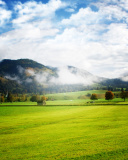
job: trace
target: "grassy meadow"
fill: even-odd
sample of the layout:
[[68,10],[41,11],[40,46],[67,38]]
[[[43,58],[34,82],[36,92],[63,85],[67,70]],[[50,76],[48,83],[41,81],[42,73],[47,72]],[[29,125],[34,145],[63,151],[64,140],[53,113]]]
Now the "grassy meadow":
[[47,159],[51,160],[58,159],[85,159],[90,160],[95,159],[100,160],[98,159],[113,160],[113,159],[120,160],[124,160],[128,159],[128,117],[128,109],[127,105],[103,105],[99,106],[57,106],[33,107],[35,106],[27,107],[19,107],[15,106],[9,107],[0,107],[0,156],[2,160],[15,160],[19,159],[23,160],[32,159],[32,160]]
[[[46,102],[47,106],[37,106],[37,102],[22,102],[2,103],[0,107],[0,158],[3,160],[47,160],[52,160],[56,159],[65,160],[69,159],[80,160],[127,160],[128,158],[128,101],[124,102],[121,98],[117,98],[107,102],[104,98],[105,91],[82,91],[80,92],[60,93],[56,94],[52,94],[46,95],[50,99]],[[91,100],[87,97],[88,93],[96,93],[100,98],[93,103],[86,103]]]

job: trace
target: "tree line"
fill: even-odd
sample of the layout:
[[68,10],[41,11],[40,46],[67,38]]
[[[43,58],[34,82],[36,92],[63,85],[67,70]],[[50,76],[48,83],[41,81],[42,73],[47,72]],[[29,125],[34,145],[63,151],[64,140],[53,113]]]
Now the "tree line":
[[[39,94],[31,95],[31,96],[27,94],[11,94],[10,92],[5,94],[1,93],[0,94],[0,100],[1,104],[3,102],[24,102],[29,100],[33,102],[42,103],[44,104],[42,105],[46,104],[46,102],[48,99],[48,97],[37,95]],[[114,93],[111,91],[106,91],[105,96],[105,100],[112,100],[114,98],[121,98],[125,101],[127,97],[128,99],[128,91],[127,91],[122,88],[120,93],[116,92],[118,93]],[[85,96],[80,96],[77,98],[81,99],[85,99],[86,97],[86,96],[92,100],[98,100],[98,95],[95,93],[91,94],[89,93]],[[51,100],[50,97],[49,100]]]
[[10,93],[3,94],[5,93],[0,93],[0,100],[1,104],[3,102],[24,102],[28,100],[28,96],[25,94],[13,94],[9,92]]
[[[128,99],[128,91],[124,91],[123,87],[121,90],[121,93],[117,93],[115,94],[111,91],[107,91],[105,94],[105,100],[111,100],[115,98],[119,98],[119,97],[123,99],[124,99],[124,102],[127,97]],[[98,100],[98,95],[95,93],[93,93],[90,98],[92,100]]]

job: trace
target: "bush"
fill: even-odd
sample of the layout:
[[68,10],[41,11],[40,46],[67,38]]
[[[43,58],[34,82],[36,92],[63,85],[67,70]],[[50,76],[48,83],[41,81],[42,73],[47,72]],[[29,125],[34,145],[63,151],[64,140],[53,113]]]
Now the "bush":
[[97,94],[93,93],[90,98],[92,100],[97,100],[98,99]]

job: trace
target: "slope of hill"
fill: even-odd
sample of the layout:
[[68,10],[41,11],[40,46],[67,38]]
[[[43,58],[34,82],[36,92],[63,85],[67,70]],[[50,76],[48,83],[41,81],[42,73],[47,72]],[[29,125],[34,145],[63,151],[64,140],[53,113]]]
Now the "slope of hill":
[[40,73],[48,73],[50,77],[50,75],[55,75],[53,71],[49,68],[41,64],[29,59],[24,59],[14,60],[6,59],[0,62],[0,78],[1,76],[0,83],[0,90],[7,92],[7,90],[8,90],[15,93],[30,92],[42,91],[43,87],[39,87],[41,86],[36,80],[36,75]]

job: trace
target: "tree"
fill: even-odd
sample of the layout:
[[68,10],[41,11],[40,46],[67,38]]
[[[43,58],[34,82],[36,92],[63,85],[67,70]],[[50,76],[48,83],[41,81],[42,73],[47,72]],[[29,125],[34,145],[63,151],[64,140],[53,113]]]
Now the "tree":
[[8,93],[7,100],[9,102],[13,102],[14,100],[14,96],[10,93]]
[[124,98],[124,102],[125,100],[128,96],[128,92],[127,92],[123,90],[122,91],[120,94],[120,96],[123,100]]
[[123,90],[125,89],[121,88],[121,92],[125,91]]
[[30,101],[35,102],[37,101],[36,96],[37,95],[33,95],[30,99]]
[[46,101],[48,98],[44,96],[42,96],[41,99],[42,101]]
[[25,101],[27,101],[27,96],[24,94],[23,93],[20,99],[22,102]]
[[48,98],[44,96],[41,97],[41,98],[43,105],[46,105],[46,101]]
[[40,100],[40,96],[38,95],[33,95],[30,99],[30,101],[34,102],[38,102],[36,101]]
[[97,100],[98,99],[97,94],[93,93],[90,98],[92,100]]
[[105,94],[105,99],[108,100],[112,100],[114,97],[114,95],[112,91],[107,91]]
[[44,96],[42,96],[40,100],[37,101],[38,105],[46,105],[46,101],[48,98]]
[[45,105],[46,103],[46,101],[48,98],[44,96],[40,97],[39,95],[33,95],[30,99],[30,101],[35,102],[36,102],[40,105]]

